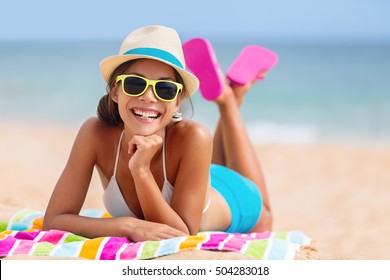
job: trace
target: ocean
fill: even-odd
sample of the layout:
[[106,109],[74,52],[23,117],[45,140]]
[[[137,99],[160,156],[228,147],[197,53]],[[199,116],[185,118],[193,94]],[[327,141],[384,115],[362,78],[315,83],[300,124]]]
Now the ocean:
[[[268,74],[265,80],[258,82],[246,96],[241,112],[252,139],[259,143],[307,144],[326,141],[335,142],[387,144],[390,139],[390,45],[357,44],[341,45],[328,43],[322,44],[298,44],[264,43],[258,43],[274,51],[279,55],[279,62]],[[96,114],[96,107],[100,98],[105,92],[105,85],[99,71],[99,63],[102,58],[118,53],[120,41],[101,41],[91,42],[69,41],[36,41],[32,42],[16,41],[12,42],[2,41],[0,45],[0,118],[2,122],[47,123],[58,125],[81,125],[86,118]],[[189,106],[185,106],[185,116],[201,122],[213,130],[218,119],[218,111],[215,104],[203,100],[198,92],[192,98],[194,112]],[[246,44],[240,43],[212,42],[221,67],[225,71]]]

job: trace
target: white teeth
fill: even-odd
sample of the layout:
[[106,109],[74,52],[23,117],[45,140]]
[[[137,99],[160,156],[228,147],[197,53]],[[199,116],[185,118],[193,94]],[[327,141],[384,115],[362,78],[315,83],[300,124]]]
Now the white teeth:
[[134,114],[135,114],[139,117],[143,119],[154,119],[158,117],[158,112],[152,111],[145,111],[138,109],[133,109]]

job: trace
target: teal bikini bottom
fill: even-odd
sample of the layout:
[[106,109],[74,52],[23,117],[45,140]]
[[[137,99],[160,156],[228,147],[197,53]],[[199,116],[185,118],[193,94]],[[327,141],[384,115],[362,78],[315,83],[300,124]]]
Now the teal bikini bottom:
[[256,225],[260,215],[262,207],[262,199],[260,191],[255,183],[236,172],[223,166],[212,164],[210,168],[211,182],[211,186],[221,194],[229,205],[232,217],[232,221],[230,227],[224,231],[231,233],[247,233]]

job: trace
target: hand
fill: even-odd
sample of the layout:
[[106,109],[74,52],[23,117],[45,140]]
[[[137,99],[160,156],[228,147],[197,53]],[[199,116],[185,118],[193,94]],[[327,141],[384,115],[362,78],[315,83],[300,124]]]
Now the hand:
[[156,153],[162,146],[163,141],[162,137],[157,135],[145,136],[136,135],[129,141],[129,145],[128,152],[131,157],[128,166],[131,172],[137,169],[148,168],[150,167],[151,161]]
[[127,225],[126,230],[126,235],[131,241],[138,242],[150,240],[156,241],[166,239],[188,235],[181,231],[164,224],[156,223],[142,220],[138,219],[134,219],[131,224],[132,225]]

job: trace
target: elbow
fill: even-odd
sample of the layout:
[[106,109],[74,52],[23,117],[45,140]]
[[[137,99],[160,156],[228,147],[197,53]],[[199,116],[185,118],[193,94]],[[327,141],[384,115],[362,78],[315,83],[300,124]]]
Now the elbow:
[[52,229],[50,222],[46,217],[44,217],[42,225],[42,230],[46,231]]
[[273,219],[272,214],[270,209],[264,209],[261,215],[261,227],[262,231],[272,231],[273,225]]
[[46,231],[49,230],[53,229],[54,228],[53,223],[53,217],[51,217],[46,214],[45,213],[43,220],[42,226],[42,230]]
[[187,226],[185,231],[184,232],[188,235],[197,235],[199,231],[199,226]]

